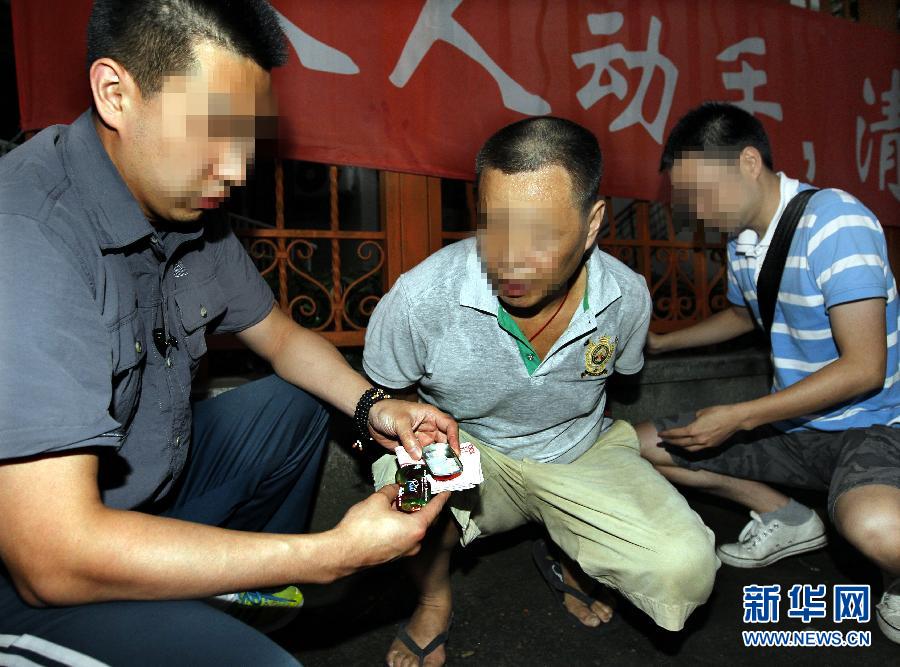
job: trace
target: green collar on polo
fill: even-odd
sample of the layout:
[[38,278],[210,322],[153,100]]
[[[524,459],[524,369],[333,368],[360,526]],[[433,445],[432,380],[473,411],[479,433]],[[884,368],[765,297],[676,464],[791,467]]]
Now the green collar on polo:
[[[522,360],[530,377],[539,366],[541,362],[541,358],[535,350],[512,316],[503,308],[502,304],[498,304],[497,321],[499,326],[513,337],[517,345]],[[586,279],[584,295],[582,302],[583,311],[589,311],[588,287],[589,283]]]

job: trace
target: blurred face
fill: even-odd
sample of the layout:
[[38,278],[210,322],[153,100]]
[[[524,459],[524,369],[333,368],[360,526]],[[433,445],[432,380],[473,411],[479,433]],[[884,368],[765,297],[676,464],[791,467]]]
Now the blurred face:
[[573,196],[571,178],[564,168],[554,165],[535,171],[508,175],[496,169],[487,169],[482,174],[479,186],[479,218],[478,243],[479,253],[489,279],[501,302],[515,308],[529,308],[537,306],[559,291],[580,267],[581,259],[596,237],[596,231],[589,221],[596,220],[597,227],[602,218],[603,203],[597,203],[587,221]]
[[251,60],[209,43],[202,43],[195,48],[197,65],[187,73],[167,76],[160,92],[146,100],[138,94],[118,130],[121,139],[116,162],[131,191],[150,218],[178,222],[193,222],[207,209],[215,208],[228,197],[231,187],[244,184],[253,159],[257,129],[263,127],[271,134],[275,113],[269,74]]
[[748,177],[740,159],[712,158],[689,153],[675,160],[670,175],[673,192],[673,204],[688,211],[692,217],[724,232],[734,232],[745,226],[749,219],[755,192],[754,181]]

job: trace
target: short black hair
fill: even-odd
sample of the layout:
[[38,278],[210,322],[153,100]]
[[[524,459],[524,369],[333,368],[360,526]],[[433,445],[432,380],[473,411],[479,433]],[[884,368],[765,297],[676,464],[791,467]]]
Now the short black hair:
[[286,62],[287,50],[277,14],[266,0],[95,0],[88,25],[87,52],[88,69],[98,58],[109,57],[120,63],[128,70],[145,96],[150,96],[160,91],[164,77],[168,74],[187,71],[195,61],[194,48],[199,42],[208,41],[252,60],[267,71]]
[[524,119],[505,126],[490,137],[481,148],[476,159],[476,184],[480,183],[482,172],[488,168],[498,169],[506,175],[539,170],[549,165],[557,165],[565,169],[570,175],[575,202],[586,215],[595,202],[602,174],[602,154],[596,137],[589,130],[570,120],[549,116],[543,116]]
[[721,102],[705,102],[687,113],[678,121],[669,134],[661,157],[660,168],[661,173],[671,169],[676,159],[686,152],[715,152],[725,155],[737,157],[743,149],[749,146],[758,150],[766,167],[774,171],[770,145],[767,135],[760,121],[751,114],[735,105]]

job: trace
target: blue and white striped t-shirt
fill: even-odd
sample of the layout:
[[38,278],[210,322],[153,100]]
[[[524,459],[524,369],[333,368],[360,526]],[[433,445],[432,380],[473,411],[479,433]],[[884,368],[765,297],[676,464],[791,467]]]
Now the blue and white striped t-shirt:
[[[880,391],[861,396],[818,413],[774,424],[783,430],[807,429],[833,431],[879,424],[900,425],[900,352],[897,345],[900,322],[896,284],[889,265],[884,233],[874,214],[852,196],[840,190],[828,189],[815,194],[810,200],[793,237],[780,286],[772,327],[773,392],[790,386],[839,358],[839,353],[831,332],[828,309],[835,305],[870,298],[885,298],[886,304],[887,359],[885,382]],[[781,181],[781,203],[763,239],[748,229],[728,242],[728,300],[736,305],[749,308],[757,322],[761,322],[757,297],[758,275],[776,224],[787,202],[798,192],[812,187],[779,174]]]

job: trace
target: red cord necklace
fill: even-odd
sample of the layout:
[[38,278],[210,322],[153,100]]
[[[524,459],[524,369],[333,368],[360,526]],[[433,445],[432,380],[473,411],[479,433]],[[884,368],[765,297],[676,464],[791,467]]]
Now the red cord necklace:
[[539,336],[555,318],[561,310],[564,304],[566,303],[571,287],[568,288],[566,294],[556,310],[553,314],[539,330],[531,336],[528,337],[529,343]]

